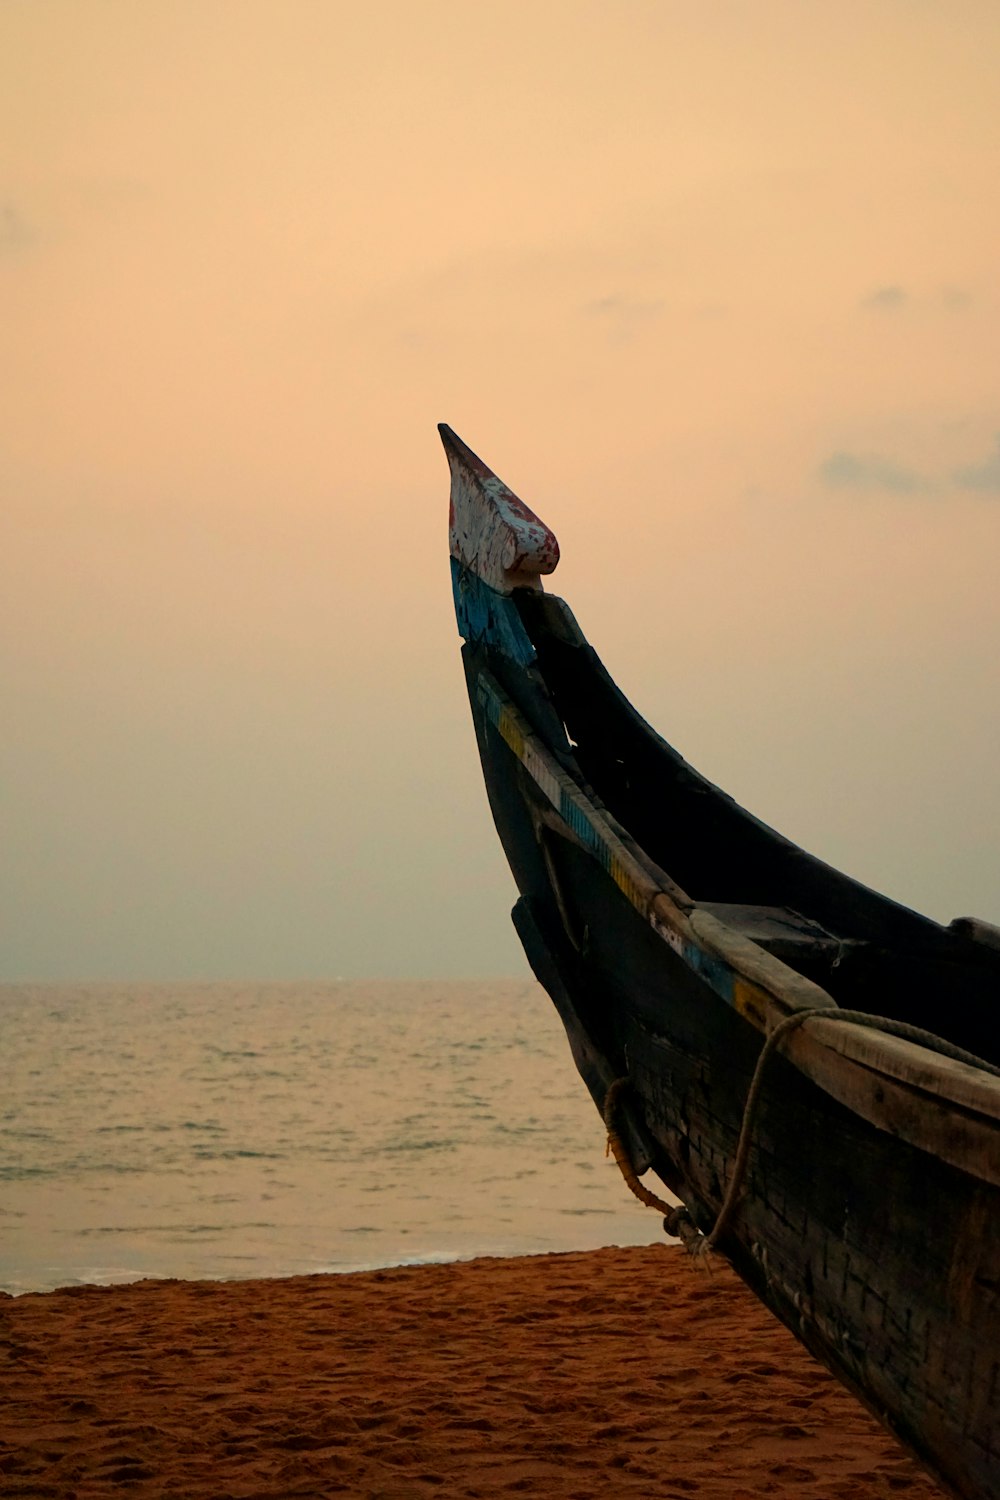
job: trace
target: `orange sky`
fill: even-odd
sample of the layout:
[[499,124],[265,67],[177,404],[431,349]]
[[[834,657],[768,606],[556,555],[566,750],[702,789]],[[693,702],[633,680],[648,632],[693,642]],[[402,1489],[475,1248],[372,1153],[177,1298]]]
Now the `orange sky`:
[[445,567],[447,472],[433,424],[446,419],[558,532],[564,559],[554,584],[645,714],[694,762],[758,814],[843,868],[934,915],[1000,915],[1000,814],[997,561],[1000,538],[1000,112],[996,83],[1000,12],[991,0],[877,0],[805,7],[799,0],[451,3],[189,0],[155,8],[124,0],[21,0],[0,10],[0,448],[4,703],[0,978],[495,974],[522,966],[505,913],[513,893],[484,802],[462,684]]

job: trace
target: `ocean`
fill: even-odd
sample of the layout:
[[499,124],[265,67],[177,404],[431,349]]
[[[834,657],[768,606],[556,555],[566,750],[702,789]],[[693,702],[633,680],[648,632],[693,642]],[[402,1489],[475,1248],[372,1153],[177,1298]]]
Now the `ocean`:
[[548,998],[533,981],[0,985],[0,1289],[15,1294],[83,1283],[111,1284],[144,1277],[249,1278],[346,1271],[484,1255],[511,1255],[648,1243],[662,1237],[659,1217],[634,1201],[604,1150],[604,1128],[573,1066],[564,1033]]

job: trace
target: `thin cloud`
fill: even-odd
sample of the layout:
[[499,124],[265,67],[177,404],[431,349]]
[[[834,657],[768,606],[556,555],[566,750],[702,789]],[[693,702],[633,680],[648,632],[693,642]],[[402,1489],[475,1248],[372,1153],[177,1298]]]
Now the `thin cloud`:
[[954,285],[947,285],[941,288],[940,295],[944,306],[950,311],[963,311],[971,305],[973,300],[972,294],[968,289]]
[[874,289],[861,299],[858,305],[862,311],[870,313],[894,313],[906,308],[929,307],[936,310],[943,309],[953,313],[966,310],[974,300],[970,289],[954,284],[948,284],[914,295],[899,284],[888,284]]
[[875,289],[862,300],[861,307],[866,310],[885,311],[895,310],[903,306],[908,300],[908,295],[900,285],[886,285]]
[[996,437],[995,450],[985,461],[979,464],[962,467],[953,471],[952,476],[953,482],[960,488],[990,494],[1000,494],[1000,433]]
[[33,243],[35,237],[23,217],[11,202],[0,203],[0,253],[14,253],[24,249]]
[[819,476],[822,482],[832,488],[864,490],[879,490],[899,495],[930,493],[934,487],[924,476],[878,454],[860,454],[842,450],[831,454],[819,467]]
[[0,257],[16,257],[30,251],[43,250],[73,242],[95,226],[114,225],[132,213],[148,194],[147,185],[138,179],[126,178],[69,178],[56,184],[40,194],[32,205],[30,217],[12,197],[0,197]]
[[664,303],[660,300],[635,300],[613,295],[593,300],[584,305],[583,311],[586,315],[604,323],[611,337],[619,342],[631,337],[643,326],[655,321],[662,314]]

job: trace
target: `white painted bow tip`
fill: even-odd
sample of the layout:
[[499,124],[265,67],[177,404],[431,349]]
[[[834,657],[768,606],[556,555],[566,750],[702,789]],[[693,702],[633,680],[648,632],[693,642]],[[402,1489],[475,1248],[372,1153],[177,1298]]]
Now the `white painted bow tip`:
[[549,529],[445,423],[438,426],[451,471],[450,542],[451,555],[493,589],[506,594],[517,588],[541,589],[540,576],[552,573],[559,560],[558,541]]

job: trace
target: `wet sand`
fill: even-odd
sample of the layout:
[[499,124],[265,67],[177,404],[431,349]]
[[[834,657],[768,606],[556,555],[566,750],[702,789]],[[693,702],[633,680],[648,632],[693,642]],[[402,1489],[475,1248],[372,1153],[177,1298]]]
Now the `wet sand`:
[[84,1500],[121,1495],[212,1500],[342,1495],[400,1500],[529,1495],[555,1500],[627,1497],[715,1500],[860,1500],[864,1497],[940,1497],[941,1491],[752,1298],[720,1262],[710,1278],[674,1248],[655,1246],[252,1282],[147,1281],[117,1288],[76,1288],[0,1301],[0,1495]]

